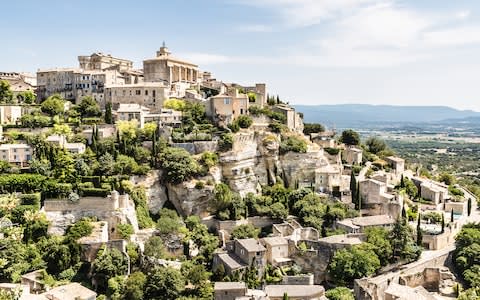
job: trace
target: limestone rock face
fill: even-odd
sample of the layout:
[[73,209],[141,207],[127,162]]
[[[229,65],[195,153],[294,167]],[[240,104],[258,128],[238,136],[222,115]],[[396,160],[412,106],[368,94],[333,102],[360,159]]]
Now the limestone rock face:
[[150,212],[154,213],[154,214],[158,213],[168,199],[165,185],[161,183],[162,174],[162,170],[151,170],[147,175],[141,176],[133,176],[132,181],[136,184],[143,185],[145,188],[147,197],[147,201]]
[[[208,203],[213,197],[214,184],[226,182],[232,190],[243,196],[249,193],[257,194],[261,192],[261,186],[276,183],[277,176],[282,178],[290,187],[315,183],[315,173],[317,169],[339,162],[339,156],[327,157],[318,145],[309,143],[307,153],[301,153],[289,152],[283,155],[279,155],[280,135],[266,130],[247,130],[243,129],[234,135],[233,145],[230,151],[219,153],[219,164],[211,168],[206,176],[176,185],[163,183],[162,172],[158,170],[152,171],[147,175],[143,176],[131,177],[135,184],[141,184],[146,188],[149,208],[152,213],[157,213],[169,201],[174,205],[179,213],[185,216],[193,214],[203,216],[208,215]],[[199,180],[203,184],[196,184]]]
[[168,198],[175,207],[178,213],[184,216],[195,215],[202,217],[208,215],[208,207],[209,203],[213,196],[213,186],[205,186],[202,188],[195,188],[197,180],[192,180],[177,185],[167,184]]

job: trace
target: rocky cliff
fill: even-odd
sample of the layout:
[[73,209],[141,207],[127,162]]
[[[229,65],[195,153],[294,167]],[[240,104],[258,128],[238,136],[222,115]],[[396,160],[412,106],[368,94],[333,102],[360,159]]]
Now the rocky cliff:
[[[219,154],[219,164],[209,170],[207,176],[195,179],[175,185],[163,183],[161,171],[155,170],[144,176],[136,176],[132,179],[134,183],[144,185],[147,190],[149,208],[152,213],[157,213],[164,205],[169,200],[176,208],[179,213],[185,216],[193,214],[203,216],[208,215],[208,204],[213,195],[214,183],[226,182],[232,190],[244,196],[248,193],[260,193],[262,185],[275,183],[278,177],[282,178],[287,185],[294,187],[300,184],[304,186],[315,183],[315,172],[317,168],[323,167],[335,162],[335,159],[327,158],[322,149],[315,144],[309,142],[307,153],[289,152],[280,156],[279,150],[280,142],[280,135],[264,130],[255,131],[243,129],[234,135],[234,142],[231,150]],[[197,184],[199,180],[203,184]]]

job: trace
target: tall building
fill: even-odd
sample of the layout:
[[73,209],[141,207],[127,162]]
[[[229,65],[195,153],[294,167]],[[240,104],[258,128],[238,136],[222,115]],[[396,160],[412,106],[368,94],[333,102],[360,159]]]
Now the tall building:
[[167,84],[172,84],[176,82],[195,83],[199,81],[199,76],[198,65],[182,60],[176,58],[172,56],[167,47],[164,44],[157,53],[155,58],[149,59],[143,61],[144,78],[146,82],[163,82]]
[[109,86],[116,85],[136,83],[143,81],[143,74],[139,71],[132,69],[133,63],[129,60],[117,58],[99,53],[95,53],[89,56],[78,56],[80,68],[71,68],[42,70],[38,70],[37,75],[37,98],[41,101],[54,94],[59,94],[65,99],[78,104],[83,96],[91,96],[103,107],[105,103],[105,88]]

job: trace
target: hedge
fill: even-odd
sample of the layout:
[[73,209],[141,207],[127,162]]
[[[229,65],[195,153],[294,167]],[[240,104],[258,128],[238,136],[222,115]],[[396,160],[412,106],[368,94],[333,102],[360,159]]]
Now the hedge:
[[20,196],[21,204],[24,205],[29,205],[37,207],[37,211],[38,210],[40,209],[41,201],[41,194],[39,193],[34,193],[32,194],[21,194]]
[[106,197],[110,194],[110,190],[101,188],[81,188],[79,191],[80,195],[83,196],[102,197]]
[[36,174],[2,174],[0,177],[0,192],[4,193],[21,192],[29,193],[34,192],[41,191],[45,181],[46,181],[46,177],[42,175]]

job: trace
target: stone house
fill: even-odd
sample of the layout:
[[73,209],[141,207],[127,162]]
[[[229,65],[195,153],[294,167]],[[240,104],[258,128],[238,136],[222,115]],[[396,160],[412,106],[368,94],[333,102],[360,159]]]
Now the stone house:
[[373,227],[385,227],[389,228],[395,223],[395,219],[388,215],[374,215],[376,216],[371,216],[351,218],[346,219],[337,221],[335,223],[336,228],[345,230],[348,233],[364,233],[366,229]]
[[20,118],[21,118],[23,114],[23,110],[22,106],[16,105],[0,105],[0,125],[7,125],[16,124],[20,122]]
[[0,144],[0,160],[3,160],[20,168],[29,168],[29,162],[32,158],[33,151],[31,146],[27,144]]
[[325,296],[325,290],[323,286],[319,285],[266,285],[265,288],[265,292],[269,300],[280,300],[284,299],[284,295],[287,294],[289,299],[296,300],[328,300]]
[[261,243],[265,246],[266,250],[266,261],[270,264],[274,266],[282,265],[290,263],[291,259],[289,257],[289,248],[288,239],[281,237],[267,237],[262,239],[261,238]]
[[218,122],[223,125],[227,125],[231,123],[237,118],[242,115],[248,115],[249,102],[247,94],[241,94],[235,89],[230,93],[226,94],[222,94],[210,97],[206,105],[206,109],[207,115],[214,118]]
[[238,298],[236,297],[242,297],[246,295],[247,293],[247,288],[245,283],[243,282],[215,282],[214,287],[214,300],[234,300]]
[[275,112],[280,113],[284,115],[286,119],[285,124],[291,130],[301,133],[303,132],[304,126],[302,118],[300,114],[296,112],[294,108],[286,104],[277,104],[271,109]]
[[66,149],[68,151],[73,154],[81,154],[85,152],[86,148],[85,144],[81,143],[71,143],[67,142],[67,139],[65,135],[58,135],[54,134],[47,137],[46,140],[48,142],[58,146],[58,147]]
[[385,159],[389,164],[394,171],[394,173],[398,176],[402,174],[405,170],[405,160],[401,158],[393,156],[390,156]]
[[121,84],[109,85],[105,90],[105,103],[109,102],[115,107],[120,104],[136,104],[144,106],[150,109],[154,112],[158,112],[163,106],[164,101],[169,98],[170,92],[169,86],[162,82],[142,82],[144,83],[132,84]]
[[310,134],[310,138],[312,142],[317,144],[318,145],[323,148],[333,148],[336,146],[335,135],[336,133],[333,131],[325,131],[323,132]]
[[362,205],[362,213],[369,215],[389,215],[396,218],[401,211],[403,204],[403,197],[401,194],[394,192],[394,187],[384,182],[373,179],[359,180],[359,188]]
[[267,249],[257,240],[252,238],[247,239],[237,239],[231,242],[226,245],[227,252],[219,252],[214,254],[213,263],[213,270],[217,269],[219,265],[223,265],[226,275],[236,271],[240,271],[252,265],[252,264],[258,268],[259,274],[262,274],[266,263],[266,253]]
[[363,150],[358,148],[354,146],[348,146],[344,149],[343,153],[343,157],[346,162],[351,165],[356,164],[360,164],[362,163],[363,155]]

